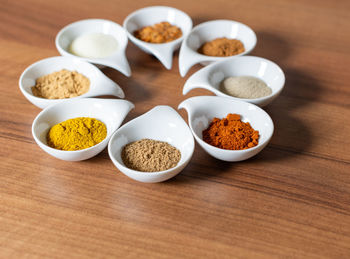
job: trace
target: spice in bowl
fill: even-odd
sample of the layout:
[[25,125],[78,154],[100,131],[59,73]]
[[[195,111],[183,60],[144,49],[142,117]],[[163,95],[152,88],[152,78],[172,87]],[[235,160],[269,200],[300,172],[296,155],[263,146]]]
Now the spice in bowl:
[[69,151],[73,151],[85,149],[93,146],[99,143],[105,139],[107,135],[107,129],[105,124],[98,120],[93,118],[85,117],[78,117],[71,119],[67,120],[55,125],[56,126],[51,127],[47,135],[47,142],[50,147],[61,150]]
[[250,148],[258,145],[259,131],[254,130],[251,126],[249,122],[246,123],[241,121],[240,115],[236,114],[228,114],[226,118],[221,119],[217,118],[214,118],[207,129],[203,130],[202,135],[205,142],[209,144],[222,149],[231,150],[241,150]]
[[157,172],[166,170],[172,168],[176,166],[180,160],[181,154],[179,150],[166,142],[149,139],[142,139],[125,145],[122,151],[121,155],[123,162],[128,168],[139,171],[146,172]]
[[272,88],[268,87],[266,83],[260,79],[252,76],[237,76],[235,77],[230,77],[226,78],[221,82],[220,86],[220,90],[226,94],[234,97],[248,99],[252,99],[264,97],[272,94]]
[[155,24],[152,26],[147,26],[135,31],[134,34],[135,37],[143,41],[151,43],[165,43],[173,41],[181,37],[182,36],[182,32],[180,28],[174,25],[172,25],[168,22],[163,22]]
[[61,99],[70,98],[74,97],[79,96],[88,92],[90,85],[90,80],[83,75],[75,71],[69,71],[65,69],[61,69],[63,70],[39,77],[36,81],[36,85],[31,88],[33,95],[41,98],[52,99]]
[[236,55],[241,53],[245,51],[244,45],[243,44],[240,40],[234,39],[229,39],[225,37],[221,38],[217,38],[209,42],[204,43],[198,50],[199,53],[205,55],[209,56],[224,57]]
[[88,58],[104,58],[109,56],[113,54],[118,48],[118,42],[114,36],[108,34],[100,33],[87,33],[89,34],[84,34],[74,39],[69,47],[69,52],[77,56]]

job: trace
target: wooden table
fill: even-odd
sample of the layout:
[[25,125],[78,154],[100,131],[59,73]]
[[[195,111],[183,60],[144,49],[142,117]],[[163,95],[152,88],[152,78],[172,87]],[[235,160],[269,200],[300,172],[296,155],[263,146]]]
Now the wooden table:
[[[350,258],[350,100],[349,1],[228,1],[134,1],[90,0],[20,1],[0,0],[0,145],[0,258],[65,258],[86,257],[95,258],[122,257],[240,258]],[[54,44],[55,35],[65,25],[84,18],[105,18],[121,24],[128,14],[141,7],[161,4],[179,8],[191,16],[195,25],[211,19],[232,19],[249,25],[257,33],[258,43],[252,54],[272,60],[279,64],[286,74],[286,85],[281,95],[265,109],[271,116],[275,124],[275,133],[269,145],[257,156],[244,162],[234,163],[221,162],[209,156],[197,145],[192,160],[182,173],[167,182],[156,184],[145,184],[134,181],[121,174],[113,165],[106,150],[96,157],[82,162],[66,162],[51,157],[37,146],[31,135],[31,123],[40,110],[23,97],[18,87],[18,79],[23,70],[32,63],[47,57],[59,55]],[[199,65],[192,68],[186,78],[180,78],[178,68],[178,53],[175,54],[173,67],[169,72],[155,59],[129,43],[127,53],[132,70],[132,77],[128,78],[111,69],[102,69],[105,74],[123,87],[127,98],[137,106],[124,121],[129,121],[159,104],[167,104],[175,108],[183,100],[191,96],[211,94],[204,90],[195,90],[186,96],[182,96],[182,87],[188,76],[199,69]],[[187,120],[187,113],[180,111],[181,115]]]

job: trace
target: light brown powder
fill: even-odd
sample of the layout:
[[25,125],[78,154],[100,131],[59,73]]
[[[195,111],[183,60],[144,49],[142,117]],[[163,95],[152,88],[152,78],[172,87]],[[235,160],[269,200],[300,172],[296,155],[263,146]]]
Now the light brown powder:
[[223,37],[225,38],[217,38],[209,42],[204,43],[198,50],[199,53],[204,55],[211,56],[224,57],[229,56],[236,55],[245,51],[244,45],[243,44],[240,40],[234,39],[230,39]]
[[76,97],[88,92],[90,85],[90,80],[83,75],[75,71],[72,72],[65,69],[40,77],[36,80],[36,84],[31,88],[34,95],[38,97],[49,99],[60,99]]
[[134,32],[134,36],[139,39],[146,42],[153,43],[165,43],[170,42],[179,38],[182,36],[182,32],[180,28],[174,25],[172,25],[168,22],[162,22],[160,23],[155,24],[152,26],[147,26],[139,29]]
[[178,163],[180,161],[181,155],[180,151],[168,143],[166,142],[149,139],[141,139],[141,140],[130,143],[124,146],[121,156],[124,163],[128,168],[139,171],[146,172],[156,172],[166,170],[175,167]]

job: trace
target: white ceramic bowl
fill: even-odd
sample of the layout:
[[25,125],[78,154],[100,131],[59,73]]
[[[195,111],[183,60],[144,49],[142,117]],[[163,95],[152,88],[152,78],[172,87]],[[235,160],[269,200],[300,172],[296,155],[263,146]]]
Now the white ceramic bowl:
[[[280,67],[273,62],[263,58],[251,56],[242,56],[238,57],[233,57],[209,65],[199,70],[189,77],[184,86],[183,91],[183,95],[187,94],[191,90],[197,88],[203,88],[212,92],[218,96],[222,96],[234,99],[249,102],[261,106],[261,107],[266,105],[273,101],[281,92],[285,83],[285,76]],[[233,76],[253,76],[258,78],[265,82],[272,90],[272,92],[269,96],[252,99],[237,98],[226,94],[220,90],[220,83],[226,78]]]
[[[75,22],[66,26],[57,34],[55,42],[57,49],[62,56],[76,57],[82,60],[90,62],[98,65],[107,66],[115,69],[127,76],[131,75],[130,67],[126,57],[125,52],[128,43],[128,39],[125,30],[118,24],[114,22],[108,20],[98,19],[88,19]],[[69,47],[73,40],[78,37],[82,35],[88,33],[102,33],[107,34],[113,36],[117,40],[118,44],[118,49],[110,56],[103,58],[86,58],[74,55],[69,52]]]
[[[183,108],[187,110],[189,124],[193,134],[198,144],[210,155],[218,159],[231,162],[245,160],[259,153],[268,143],[273,135],[274,127],[273,123],[269,115],[264,110],[253,104],[224,97],[212,96],[201,96],[190,98],[179,104],[179,109]],[[210,123],[214,117],[221,118],[219,119],[226,117],[229,113],[240,114],[242,122],[249,122],[254,129],[259,131],[259,142],[257,146],[243,150],[226,150],[215,147],[203,141],[202,136],[202,131],[208,128]]]
[[[192,27],[192,21],[190,17],[185,13],[177,9],[171,7],[163,6],[152,6],[137,10],[129,15],[123,22],[123,26],[126,30],[129,38],[132,42],[147,53],[152,54],[159,59],[162,64],[168,69],[171,69],[172,66],[173,52],[180,47],[180,45],[183,39],[190,31]],[[134,31],[143,27],[153,25],[165,21],[182,29],[183,36],[173,41],[166,43],[156,44],[152,43],[148,43],[138,39],[133,35]]]
[[[122,173],[135,180],[142,182],[152,183],[165,181],[173,177],[183,170],[190,160],[194,150],[194,140],[191,132],[188,126],[179,114],[175,110],[168,106],[156,106],[155,108],[129,122],[116,131],[111,138],[108,148],[109,155],[114,164]],[[173,168],[164,171],[156,172],[142,172],[130,169],[124,165],[121,156],[122,149],[127,144],[134,141],[140,140],[145,138],[162,141],[165,141],[177,148],[181,153],[181,158],[178,164]]]
[[217,38],[225,37],[231,39],[239,39],[244,45],[245,51],[235,56],[235,57],[247,54],[253,50],[256,44],[257,40],[256,36],[253,30],[248,26],[238,22],[229,20],[213,20],[195,26],[188,36],[183,40],[180,51],[179,58],[179,70],[182,77],[184,77],[192,66],[200,62],[203,65],[207,65],[213,62],[226,59],[231,57],[219,57],[203,55],[198,52],[199,47],[206,42],[212,41]]
[[[120,125],[128,113],[134,106],[131,102],[124,100],[89,98],[80,98],[82,99],[68,100],[46,108],[37,115],[32,125],[32,134],[37,144],[47,153],[59,159],[70,161],[79,161],[88,159],[98,154],[106,147],[111,136]],[[52,148],[47,145],[46,137],[49,130],[52,126],[69,119],[75,118],[77,117],[89,117],[97,119],[103,122],[107,128],[107,136],[103,141],[92,147],[86,149],[75,151],[65,151]]]
[[[53,57],[41,60],[27,67],[20,77],[19,84],[20,89],[24,96],[32,103],[38,107],[42,108],[68,100],[77,99],[85,97],[89,97],[107,95],[111,95],[124,98],[124,92],[118,85],[106,76],[95,66],[89,63],[75,58],[58,56],[60,57]],[[35,86],[36,79],[42,76],[62,70],[65,69],[72,71],[77,71],[90,79],[90,88],[88,92],[80,96],[67,99],[47,99],[34,96],[30,87]]]

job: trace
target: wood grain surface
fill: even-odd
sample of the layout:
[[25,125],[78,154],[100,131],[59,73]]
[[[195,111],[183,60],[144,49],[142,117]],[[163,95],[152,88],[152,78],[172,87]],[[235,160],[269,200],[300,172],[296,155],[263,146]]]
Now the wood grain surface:
[[[155,1],[82,0],[22,1],[0,0],[0,233],[0,258],[162,258],[166,257],[189,258],[350,258],[350,56],[350,5],[350,1],[281,1],[277,0]],[[31,135],[31,123],[40,110],[25,99],[18,87],[19,76],[27,66],[40,59],[59,55],[54,44],[55,35],[62,27],[77,20],[89,18],[105,18],[121,24],[126,16],[134,10],[151,5],[168,5],[183,10],[191,16],[195,25],[211,19],[231,19],[247,24],[257,33],[258,43],[252,54],[269,59],[279,64],[286,74],[286,85],[281,95],[265,109],[275,122],[275,133],[269,145],[254,158],[238,163],[223,162],[210,157],[197,144],[192,160],[182,173],[167,182],[156,184],[142,184],[127,178],[114,167],[106,150],[94,158],[81,162],[66,162],[51,157],[37,146]],[[181,101],[191,96],[211,94],[204,90],[195,90],[186,96],[182,96],[182,87],[188,76],[199,69],[199,65],[192,68],[184,79],[180,77],[178,69],[178,51],[175,55],[173,67],[169,72],[154,58],[146,54],[129,42],[127,53],[133,76],[128,78],[109,68],[102,71],[122,87],[127,98],[137,106],[126,118],[125,123],[159,104],[166,104],[176,108]],[[187,120],[187,114],[183,111],[178,112]]]

